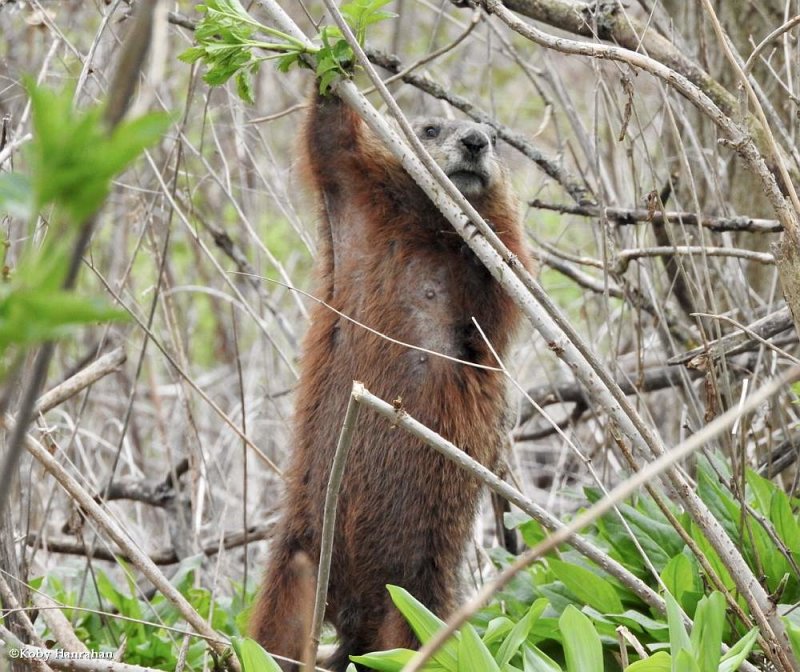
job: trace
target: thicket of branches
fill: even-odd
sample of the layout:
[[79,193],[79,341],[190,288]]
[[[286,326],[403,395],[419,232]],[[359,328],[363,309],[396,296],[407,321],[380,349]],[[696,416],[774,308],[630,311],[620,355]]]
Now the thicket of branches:
[[[675,527],[697,529],[723,564],[700,569],[706,586],[725,592],[731,621],[759,628],[760,653],[747,664],[788,671],[800,669],[790,645],[774,583],[797,587],[800,552],[746,506],[749,468],[787,492],[797,521],[796,368],[800,309],[798,151],[800,2],[573,2],[569,0],[480,0],[478,4],[395,0],[396,18],[371,27],[356,79],[334,82],[332,89],[382,132],[365,98],[391,117],[391,102],[369,77],[378,74],[403,113],[469,117],[496,127],[521,200],[526,229],[541,268],[536,280],[512,269],[503,279],[528,316],[515,360],[502,363],[519,394],[509,462],[512,500],[552,529],[588,503],[584,486],[602,494],[624,484],[686,514]],[[314,80],[309,70],[278,71],[266,60],[252,76],[252,104],[243,103],[234,84],[211,88],[202,78],[206,67],[177,60],[193,44],[200,16],[190,2],[0,2],[0,60],[0,171],[27,170],[33,130],[25,76],[56,89],[68,87],[78,110],[106,100],[121,68],[121,46],[138,10],[153,12],[152,37],[139,36],[149,51],[131,113],[170,111],[174,121],[160,142],[120,177],[92,224],[92,240],[82,257],[76,291],[102,296],[128,313],[128,321],[75,330],[55,346],[17,462],[6,459],[27,391],[36,380],[37,347],[5,356],[3,398],[6,434],[2,465],[13,464],[10,504],[0,517],[0,604],[37,606],[37,624],[20,611],[7,624],[22,641],[41,645],[42,622],[65,649],[82,645],[32,581],[46,575],[43,591],[109,612],[123,612],[100,587],[97,571],[132,583],[142,600],[157,592],[178,604],[165,579],[190,566],[193,586],[244,604],[261,571],[291,439],[292,393],[313,284],[316,214],[299,176],[294,142]],[[785,579],[754,565],[699,487],[692,454],[708,457],[723,488],[745,511],[739,526],[762,525],[791,569]],[[260,1],[242,5],[262,23],[306,41],[334,19],[321,3]],[[50,211],[33,221],[0,213],[6,244],[4,277],[14,274],[22,249],[48,239]],[[483,261],[504,258],[487,231],[476,237],[452,194],[437,202]],[[215,638],[209,615],[192,616],[189,603],[177,607],[194,630]],[[384,131],[395,152],[416,154],[399,135]],[[492,573],[487,556],[477,553],[473,575]],[[657,612],[659,596],[628,586]],[[476,547],[493,544],[492,534],[476,534]],[[437,184],[419,160],[416,177]],[[537,547],[517,564],[530,563],[544,551]],[[663,473],[642,472],[659,458]],[[512,578],[510,560],[498,576]]]

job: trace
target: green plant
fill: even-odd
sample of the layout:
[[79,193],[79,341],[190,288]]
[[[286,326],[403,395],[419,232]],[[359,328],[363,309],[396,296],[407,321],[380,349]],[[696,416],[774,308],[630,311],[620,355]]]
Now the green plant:
[[[93,586],[83,594],[75,587],[81,585],[82,568],[72,573],[65,569],[58,575],[52,573],[34,583],[65,607],[64,613],[71,620],[77,636],[91,650],[116,652],[124,641],[123,662],[157,669],[172,670],[176,668],[183,643],[184,635],[189,629],[178,610],[159,593],[148,599],[138,590],[132,575],[123,563],[122,567],[127,585],[124,589],[103,571],[95,568]],[[197,556],[183,561],[170,581],[202,616],[207,619],[215,630],[235,640],[243,631],[241,587],[233,586],[233,598],[214,597],[208,589],[196,586],[195,576],[202,559]],[[201,639],[192,639],[185,653],[187,669],[195,670],[203,669],[208,648]],[[248,594],[243,603],[251,603],[253,595]]]
[[[212,86],[219,86],[235,76],[238,95],[246,102],[253,103],[252,79],[263,61],[277,60],[278,68],[284,72],[294,65],[313,69],[319,80],[320,91],[324,93],[337,76],[349,77],[352,73],[354,58],[353,51],[336,26],[323,26],[315,38],[313,47],[294,37],[256,21],[244,9],[238,0],[209,0],[196,8],[205,15],[195,29],[197,46],[191,47],[178,57],[185,62],[192,63],[201,60],[208,68],[202,79]],[[342,6],[341,11],[352,28],[359,43],[363,44],[368,26],[396,15],[381,9],[392,0],[355,0]],[[268,36],[270,40],[260,39],[259,33]],[[262,52],[273,52],[266,55],[257,55]]]
[[[684,672],[733,672],[750,653],[758,635],[728,613],[724,594],[709,590],[705,572],[667,516],[650,496],[643,495],[597,521],[584,535],[653,587],[667,586],[668,615],[656,614],[625,586],[566,545],[521,573],[444,646],[427,669],[457,672],[479,659],[487,669],[557,672],[561,670],[610,672],[623,670],[614,654],[618,652],[617,628],[623,626],[653,655],[631,663],[624,672]],[[795,650],[800,650],[800,618],[792,607],[798,600],[797,568],[799,535],[797,503],[773,483],[749,471],[746,475],[747,489],[738,500],[727,485],[729,477],[716,461],[701,460],[697,468],[698,492],[728,531],[779,602]],[[442,623],[402,589],[390,588],[392,598],[421,641],[426,642]],[[735,599],[734,585],[714,551],[682,511],[668,503],[669,512],[690,535]],[[353,659],[376,670],[399,671],[413,652],[397,650],[373,653]],[[507,525],[518,528],[531,547],[547,536],[540,524],[518,513],[507,518]],[[512,560],[502,548],[493,550],[493,559],[502,567]],[[639,546],[658,573],[658,582],[645,564]],[[683,627],[683,612],[694,621],[691,633]],[[586,490],[589,501],[602,497],[600,491]],[[738,605],[746,611],[746,604],[739,598]],[[723,643],[731,648],[723,656]]]
[[[71,91],[58,93],[29,84],[34,136],[26,154],[29,169],[27,173],[5,173],[0,175],[0,211],[30,222],[31,234],[19,255],[19,261],[14,268],[5,268],[0,283],[0,359],[4,364],[10,346],[24,347],[62,337],[74,326],[94,322],[124,319],[125,313],[94,297],[64,288],[74,246],[85,221],[96,212],[109,192],[112,178],[126,168],[144,149],[161,137],[170,120],[164,115],[149,115],[121,123],[110,133],[102,121],[102,108],[95,107],[83,112],[73,109]],[[43,226],[34,232],[34,222],[41,213]]]

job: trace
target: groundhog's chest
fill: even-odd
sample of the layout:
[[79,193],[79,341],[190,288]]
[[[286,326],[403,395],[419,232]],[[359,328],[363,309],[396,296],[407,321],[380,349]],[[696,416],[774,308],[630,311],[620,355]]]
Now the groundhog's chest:
[[[339,310],[365,326],[385,336],[432,353],[405,348],[401,352],[387,340],[380,348],[387,356],[403,358],[415,370],[430,368],[434,353],[474,362],[481,345],[479,334],[472,319],[480,314],[485,317],[495,294],[491,291],[492,279],[485,269],[461,251],[461,245],[444,244],[436,240],[406,240],[389,239],[384,244],[373,244],[368,240],[363,240],[357,255],[351,250],[352,267],[340,287],[348,288],[336,297]],[[356,325],[351,324],[346,328],[340,323],[340,331],[339,346],[344,348],[357,347],[359,341],[369,337]]]

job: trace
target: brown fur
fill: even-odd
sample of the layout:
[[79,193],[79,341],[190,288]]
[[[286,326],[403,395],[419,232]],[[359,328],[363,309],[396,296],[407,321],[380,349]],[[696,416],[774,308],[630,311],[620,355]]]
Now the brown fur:
[[[518,316],[517,308],[418,187],[354,113],[335,98],[314,101],[304,130],[309,180],[319,195],[322,213],[318,296],[338,310],[389,337],[480,364],[495,365],[492,354],[470,322],[474,316],[501,357],[507,354]],[[504,380],[499,372],[483,370],[396,345],[316,304],[306,338],[296,402],[294,455],[286,475],[286,503],[262,589],[251,620],[252,635],[272,652],[299,660],[308,636],[296,602],[300,583],[290,561],[301,550],[318,563],[325,488],[353,379],[361,381],[374,393],[389,401],[401,397],[406,411],[492,469],[496,464],[502,444],[506,406]],[[345,670],[350,655],[398,647],[415,648],[419,644],[389,599],[386,584],[400,584],[443,618],[454,606],[459,568],[476,515],[480,491],[479,482],[429,448],[366,409],[360,415],[340,495],[326,616],[339,633],[340,647],[329,665],[337,672]],[[516,200],[509,189],[507,177],[491,146],[487,153],[488,187],[470,199],[515,255],[528,265]],[[452,164],[455,145],[426,138],[420,135],[442,166]],[[442,122],[458,132],[478,126],[469,122]]]

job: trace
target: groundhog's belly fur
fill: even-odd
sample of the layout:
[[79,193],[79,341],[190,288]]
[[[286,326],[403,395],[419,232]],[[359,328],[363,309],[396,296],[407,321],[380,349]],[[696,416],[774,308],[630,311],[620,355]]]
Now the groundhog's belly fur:
[[[470,365],[496,366],[496,361],[471,320],[475,318],[500,356],[506,354],[518,316],[515,306],[418,189],[351,114],[334,101],[317,103],[305,132],[316,155],[309,154],[310,176],[324,203],[320,262],[320,297],[360,326],[318,303],[314,308],[304,346],[296,404],[293,457],[286,475],[286,501],[261,595],[252,620],[253,633],[271,652],[300,659],[309,627],[298,614],[298,578],[290,565],[299,550],[318,562],[324,498],[332,462],[353,379],[388,401],[400,398],[406,411],[490,468],[495,467],[503,442],[506,415],[505,384],[500,372]],[[359,417],[338,504],[327,616],[337,629],[341,644],[330,669],[345,670],[348,655],[388,648],[416,646],[416,641],[390,602],[385,584],[401,585],[441,616],[447,616],[456,594],[458,571],[476,514],[481,487],[475,479],[402,430],[364,408]],[[523,262],[527,261],[514,202],[505,183],[474,203]],[[360,325],[402,342],[467,362],[461,363],[388,341]]]

